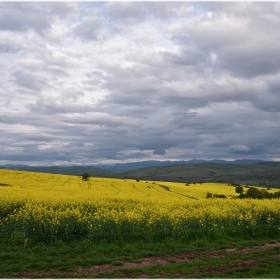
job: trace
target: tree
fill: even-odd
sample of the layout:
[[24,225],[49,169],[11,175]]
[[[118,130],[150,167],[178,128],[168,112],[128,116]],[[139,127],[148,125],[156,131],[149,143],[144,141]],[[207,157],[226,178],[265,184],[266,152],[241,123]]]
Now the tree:
[[88,181],[90,177],[91,176],[87,173],[83,173],[82,176],[82,180]]
[[257,197],[258,199],[259,194],[259,190],[257,188],[253,187],[249,187],[249,188],[246,193],[246,196],[252,198],[256,199]]
[[247,198],[246,194],[242,193],[240,193],[239,198],[242,199]]
[[213,197],[212,193],[207,193],[206,197],[207,199],[212,198],[213,198]]
[[243,193],[244,191],[242,186],[237,186],[235,191],[237,192],[235,193]]

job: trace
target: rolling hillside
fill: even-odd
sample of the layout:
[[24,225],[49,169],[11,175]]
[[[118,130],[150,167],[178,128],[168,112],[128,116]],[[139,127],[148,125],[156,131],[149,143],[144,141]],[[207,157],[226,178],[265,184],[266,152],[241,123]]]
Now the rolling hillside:
[[[99,168],[94,166],[74,166],[70,167],[52,166],[44,167],[22,166],[10,166],[5,168],[12,169],[57,174],[80,175],[86,172],[92,176],[99,177],[148,180],[180,182],[212,182],[233,183],[257,185],[267,187],[280,187],[280,162],[263,162],[240,164],[236,162],[228,163],[221,162],[221,163],[211,161],[213,162],[205,162],[194,164],[171,164],[164,166],[152,166],[119,172],[108,169]],[[120,169],[140,166],[134,163],[132,165],[122,166]]]
[[160,167],[152,167],[123,172],[113,175],[114,177],[121,178],[170,181],[183,182],[229,182],[259,185],[273,187],[280,186],[280,163],[276,162],[264,162],[249,164],[223,164],[206,162],[208,163],[203,163],[191,165],[176,165]]
[[204,184],[191,184],[187,186],[183,183],[156,181],[147,181],[141,180],[139,181],[126,179],[104,178],[93,177],[88,181],[83,181],[80,176],[64,175],[22,171],[0,169],[0,188],[2,197],[13,194],[17,197],[32,197],[57,199],[64,198],[77,200],[78,198],[95,199],[102,199],[106,198],[119,199],[132,199],[150,201],[184,201],[205,199],[207,192],[211,192],[219,194],[224,194],[229,198],[233,198],[238,196],[233,186],[229,186],[225,184],[210,183]]
[[[208,192],[215,194],[224,194],[228,198],[235,198],[239,195],[235,191],[235,187],[230,186],[226,183],[214,183],[192,184],[187,185],[184,183],[160,181],[122,179],[93,177],[88,181],[83,181],[81,176],[65,175],[23,171],[14,170],[0,169],[0,188],[2,197],[13,194],[17,197],[29,198],[33,197],[42,198],[60,199],[61,198],[78,200],[78,198],[93,199],[101,199],[105,198],[120,199],[142,199],[146,201],[184,201],[205,199]],[[271,192],[276,191],[275,189],[270,189]]]

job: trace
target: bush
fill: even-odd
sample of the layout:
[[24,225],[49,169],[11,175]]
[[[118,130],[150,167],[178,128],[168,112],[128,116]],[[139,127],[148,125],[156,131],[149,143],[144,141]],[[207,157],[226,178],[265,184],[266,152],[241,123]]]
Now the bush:
[[259,198],[259,191],[258,189],[254,187],[250,187],[246,192],[246,197],[255,198],[253,199]]
[[249,187],[249,189],[245,192],[247,193],[241,196],[240,194],[239,198],[245,198],[262,199],[267,199],[280,198],[280,192],[269,193],[268,191],[264,189],[260,190],[254,187]]
[[221,194],[214,194],[214,195],[211,193],[207,193],[206,197],[207,199],[212,198],[221,198],[226,199],[227,197],[225,195]]
[[225,195],[221,194],[214,194],[213,196],[216,198],[220,198],[227,199],[227,197]]
[[235,191],[236,193],[240,193],[240,194],[244,192],[244,191],[242,186],[237,186]]
[[82,180],[88,181],[90,177],[91,176],[87,173],[83,173],[82,176]]
[[243,199],[247,197],[246,194],[242,193],[240,193],[239,198],[242,199]]
[[207,193],[206,197],[207,199],[212,198],[213,198],[213,197],[212,193]]

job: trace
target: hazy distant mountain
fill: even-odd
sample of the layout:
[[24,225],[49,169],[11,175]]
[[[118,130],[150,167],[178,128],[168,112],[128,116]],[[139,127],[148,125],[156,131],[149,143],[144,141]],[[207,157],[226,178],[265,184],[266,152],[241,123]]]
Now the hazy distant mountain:
[[2,165],[4,168],[21,170],[37,172],[51,173],[56,174],[60,174],[79,175],[86,172],[93,176],[111,174],[127,171],[143,168],[149,167],[181,165],[191,165],[210,162],[214,163],[225,164],[247,164],[259,162],[262,162],[262,160],[252,160],[244,159],[232,161],[228,161],[216,159],[210,161],[199,159],[194,159],[189,161],[146,161],[140,162],[109,164],[86,166],[39,166],[17,165]]
[[76,175],[86,172],[92,175],[107,174],[142,168],[154,166],[167,166],[177,164],[192,164],[194,163],[205,162],[201,160],[193,160],[189,162],[181,161],[174,162],[168,161],[150,161],[127,163],[119,164],[109,164],[86,166],[40,166],[18,165],[13,165],[9,164],[5,165],[1,165],[1,167],[11,169],[15,169],[29,171],[38,172],[42,172],[58,174],[72,174]]
[[209,161],[212,162],[223,164],[249,164],[261,162],[265,162],[262,160],[256,160],[244,159],[240,159],[232,161],[228,161],[216,159]]
[[[142,168],[154,166],[168,166],[176,164],[192,164],[185,161],[178,161],[174,162],[170,161],[143,161],[141,162],[122,163],[112,164],[94,165],[97,167],[103,169],[107,169],[111,170],[115,172],[119,172],[128,170],[132,170]],[[198,161],[195,163],[201,162],[203,161]]]

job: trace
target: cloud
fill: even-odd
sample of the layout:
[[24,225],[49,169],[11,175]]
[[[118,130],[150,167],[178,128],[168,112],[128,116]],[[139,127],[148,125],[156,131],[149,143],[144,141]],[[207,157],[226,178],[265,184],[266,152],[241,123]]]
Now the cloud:
[[89,15],[91,16],[85,16],[82,20],[82,21],[76,24],[75,25],[73,28],[72,33],[73,31],[73,36],[76,36],[81,38],[86,41],[90,40],[94,40],[98,39],[98,37],[101,26],[99,19],[94,15]]
[[155,155],[165,155],[166,153],[167,152],[163,149],[155,149],[153,153]]
[[52,19],[52,15],[41,8],[44,8],[37,3],[16,3],[10,2],[12,3],[1,3],[1,5],[0,30],[8,30],[16,32],[20,32],[29,30],[33,30],[39,33],[42,33],[46,31],[50,28]]
[[65,163],[82,164],[158,159],[174,160],[198,158],[212,159],[217,158],[227,159],[246,158],[274,159],[280,150],[278,129],[280,117],[279,83],[280,63],[279,49],[280,3],[242,2],[139,2],[36,2],[29,3],[4,2],[0,4],[0,97],[1,163],[17,162],[43,164]]
[[145,18],[148,14],[144,5],[140,2],[132,2],[126,1],[128,2],[107,2],[105,6],[106,11],[111,20],[117,21],[118,23],[125,24],[132,24],[145,20]]
[[229,148],[235,153],[242,153],[250,151],[250,147],[243,145],[231,145]]

